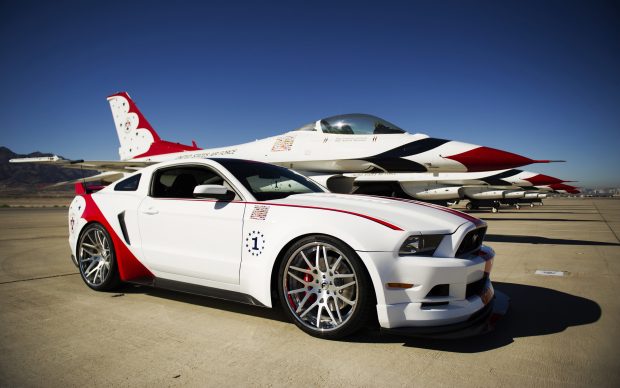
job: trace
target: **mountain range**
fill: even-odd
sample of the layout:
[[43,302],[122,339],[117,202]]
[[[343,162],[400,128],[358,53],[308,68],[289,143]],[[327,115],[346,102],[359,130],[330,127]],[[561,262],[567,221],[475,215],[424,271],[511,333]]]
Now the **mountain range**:
[[0,189],[9,189],[29,187],[39,188],[60,182],[69,181],[96,174],[97,171],[90,170],[68,169],[50,165],[44,165],[31,163],[18,164],[8,163],[11,158],[54,156],[48,153],[34,152],[27,154],[18,154],[3,146],[0,146]]

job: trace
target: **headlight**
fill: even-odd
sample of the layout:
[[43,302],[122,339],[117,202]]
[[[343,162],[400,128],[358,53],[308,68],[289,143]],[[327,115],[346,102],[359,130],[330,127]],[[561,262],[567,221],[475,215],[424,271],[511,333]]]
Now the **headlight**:
[[411,235],[406,239],[402,245],[399,250],[399,255],[404,256],[417,255],[432,256],[434,252],[439,245],[444,235]]

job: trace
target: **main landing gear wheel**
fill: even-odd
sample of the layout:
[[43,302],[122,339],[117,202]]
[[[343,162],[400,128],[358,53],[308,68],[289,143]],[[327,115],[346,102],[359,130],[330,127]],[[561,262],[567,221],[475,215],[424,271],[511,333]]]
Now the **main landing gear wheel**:
[[465,207],[467,211],[468,210],[472,210],[473,208],[473,206],[471,202],[468,202]]
[[87,226],[80,236],[77,247],[77,257],[80,273],[83,280],[90,288],[99,291],[107,291],[116,288],[120,282],[114,249],[110,235],[102,225],[94,223]]
[[326,236],[310,236],[299,241],[288,249],[279,267],[278,284],[279,297],[286,313],[297,326],[310,335],[325,339],[339,339],[360,329],[366,322],[374,305],[372,290],[372,284],[364,267],[356,253],[348,246],[336,239]]
[[491,209],[492,213],[498,213],[499,209],[498,207],[492,207]]

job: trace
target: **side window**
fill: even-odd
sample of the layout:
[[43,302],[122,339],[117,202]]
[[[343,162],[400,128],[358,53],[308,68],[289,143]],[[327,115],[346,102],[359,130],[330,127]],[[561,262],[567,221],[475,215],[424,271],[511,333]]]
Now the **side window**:
[[204,167],[192,166],[186,167],[173,167],[160,169],[154,175],[151,190],[151,196],[158,198],[193,198],[193,191],[196,186],[205,184],[220,185],[224,185],[230,189],[229,185],[225,181],[221,176],[212,170]]
[[141,174],[137,174],[137,175],[132,176],[121,181],[116,184],[114,188],[115,191],[136,191],[140,182]]

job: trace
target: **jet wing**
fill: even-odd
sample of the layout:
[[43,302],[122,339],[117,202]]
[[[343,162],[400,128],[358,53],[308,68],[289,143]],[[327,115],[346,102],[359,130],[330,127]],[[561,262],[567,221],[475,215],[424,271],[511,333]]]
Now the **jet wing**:
[[474,185],[489,186],[489,183],[482,179],[489,175],[487,171],[480,173],[356,173],[342,174],[343,176],[354,180],[355,183],[388,182],[396,182],[412,184],[429,184],[433,183],[437,184],[454,185]]
[[99,174],[94,175],[69,181],[55,183],[45,187],[45,188],[49,188],[58,187],[66,185],[72,185],[76,183],[97,182],[111,183],[116,181],[124,177],[127,174],[122,172],[106,171]]
[[96,161],[74,160],[65,159],[56,155],[53,156],[45,157],[21,158],[9,159],[9,163],[34,163],[39,164],[52,165],[64,168],[95,170],[102,172],[109,171],[123,173],[130,173],[157,162],[137,161]]

